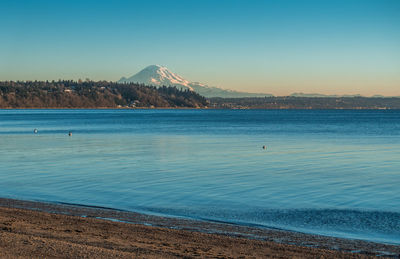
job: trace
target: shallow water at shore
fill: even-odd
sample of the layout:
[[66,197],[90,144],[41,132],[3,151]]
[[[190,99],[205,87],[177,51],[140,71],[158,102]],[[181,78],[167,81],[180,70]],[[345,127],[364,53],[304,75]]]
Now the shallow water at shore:
[[[74,203],[101,206],[140,212],[274,227],[313,233],[394,243],[400,242],[400,111],[302,111],[176,110],[0,110],[0,196],[23,199]],[[39,133],[32,133],[35,127]]]

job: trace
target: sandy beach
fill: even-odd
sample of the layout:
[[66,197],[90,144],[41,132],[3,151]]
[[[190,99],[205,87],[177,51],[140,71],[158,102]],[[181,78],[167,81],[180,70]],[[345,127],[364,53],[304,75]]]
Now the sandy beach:
[[5,258],[146,258],[300,258],[364,258],[372,256],[388,256],[396,259],[400,253],[400,246],[380,244],[362,241],[341,239],[311,235],[271,229],[261,229],[235,225],[151,216],[136,213],[100,208],[95,208],[64,204],[41,203],[6,199],[0,199],[0,257]]

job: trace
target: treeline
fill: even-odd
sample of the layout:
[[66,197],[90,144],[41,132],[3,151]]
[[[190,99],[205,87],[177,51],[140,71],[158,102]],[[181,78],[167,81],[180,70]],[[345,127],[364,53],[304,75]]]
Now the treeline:
[[162,87],[158,88],[134,83],[119,83],[103,81],[84,81],[61,80],[57,81],[4,81],[0,82],[0,108],[107,108],[130,107],[166,107],[186,107],[193,108],[204,107],[209,103],[206,99],[193,91],[185,90],[180,90],[174,87]]
[[239,109],[315,109],[400,109],[400,97],[329,97],[296,97],[289,96],[285,97],[275,97],[253,98],[210,98],[210,107],[214,108]]

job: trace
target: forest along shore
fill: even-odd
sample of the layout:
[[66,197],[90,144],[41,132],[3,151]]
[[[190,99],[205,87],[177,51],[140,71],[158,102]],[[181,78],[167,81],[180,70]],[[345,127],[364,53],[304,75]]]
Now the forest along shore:
[[317,257],[356,258],[366,258],[370,256],[386,256],[398,258],[400,251],[400,246],[380,244],[369,242],[311,235],[271,229],[262,229],[233,225],[153,216],[104,208],[80,206],[76,205],[43,203],[5,199],[0,199],[0,257],[61,257],[65,258],[82,257],[110,258],[115,257],[166,258],[199,257],[243,258],[254,257],[258,258],[269,257],[290,257],[313,258]]
[[135,83],[119,83],[103,81],[85,81],[62,80],[58,81],[28,81],[24,82],[20,81],[0,81],[0,108],[102,108],[135,108],[139,107],[144,108],[204,108],[208,103],[207,99],[192,91],[163,86],[158,88]]

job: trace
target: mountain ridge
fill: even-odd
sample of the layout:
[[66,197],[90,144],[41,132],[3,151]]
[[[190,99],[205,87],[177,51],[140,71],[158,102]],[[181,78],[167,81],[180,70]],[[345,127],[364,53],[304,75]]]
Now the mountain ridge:
[[217,87],[210,86],[197,82],[191,82],[182,77],[177,74],[172,72],[164,66],[156,65],[150,65],[140,71],[129,78],[123,77],[117,83],[139,83],[158,87],[165,86],[174,86],[181,90],[187,90],[193,91],[208,98],[215,97],[233,98],[250,97],[258,97],[273,96],[272,94],[254,93],[250,93],[224,89]]

